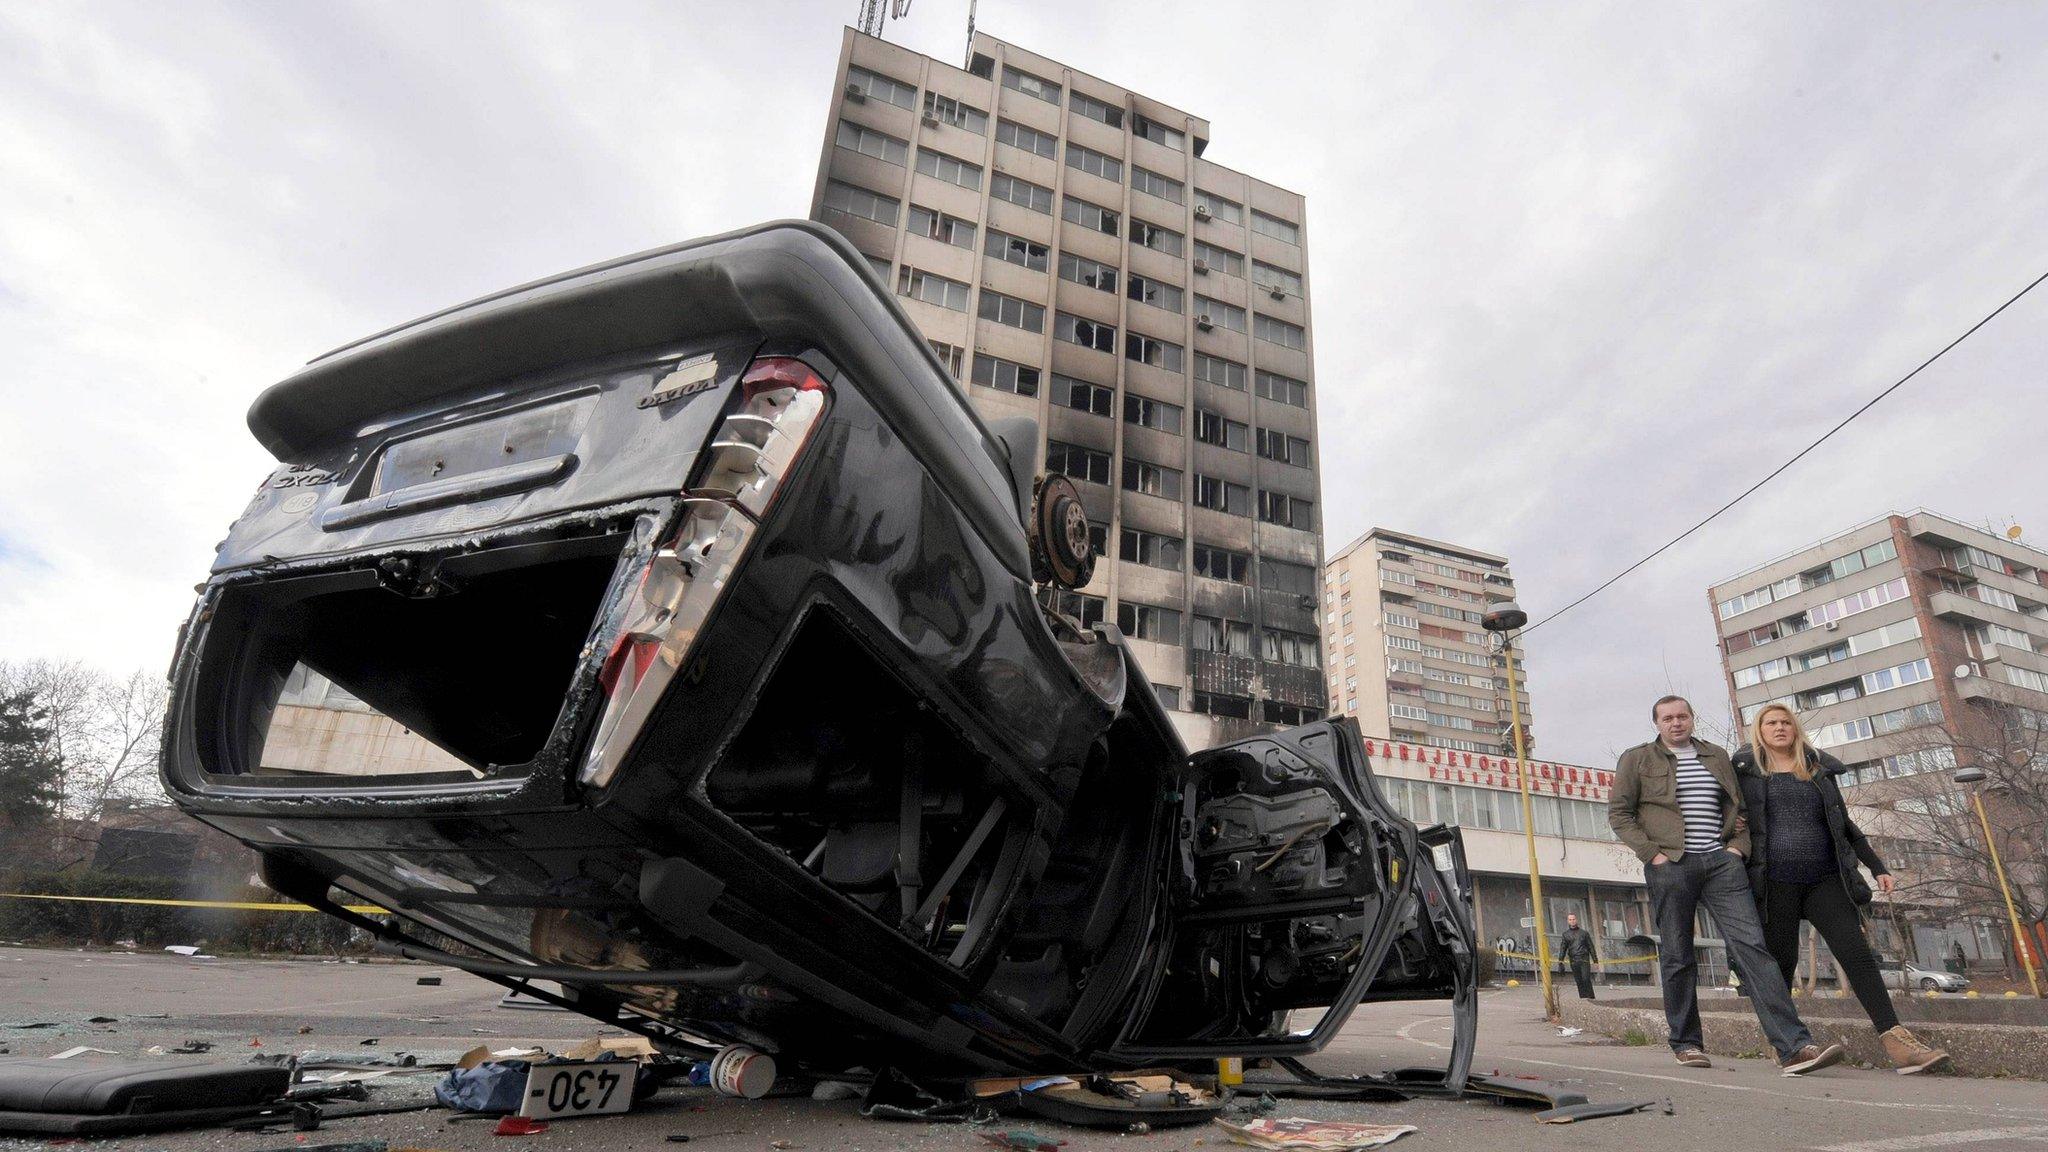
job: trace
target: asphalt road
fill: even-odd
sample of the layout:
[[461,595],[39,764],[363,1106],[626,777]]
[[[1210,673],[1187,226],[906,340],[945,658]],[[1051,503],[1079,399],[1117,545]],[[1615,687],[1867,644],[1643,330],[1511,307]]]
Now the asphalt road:
[[[1428,1101],[1370,1105],[1283,1101],[1280,1114],[1416,1126],[1396,1149],[1566,1149],[1583,1152],[1611,1149],[1811,1149],[1823,1152],[1914,1152],[1925,1149],[2048,1149],[2048,1086],[2035,1082],[1899,1076],[1887,1070],[1839,1068],[1805,1079],[1783,1079],[1769,1060],[1719,1060],[1711,1071],[1681,1070],[1662,1046],[1631,1047],[1583,1036],[1566,1038],[1540,1020],[1533,988],[1484,993],[1477,1070],[1563,1081],[1597,1101],[1655,1100],[1652,1112],[1561,1126],[1536,1124],[1527,1111],[1474,1102]],[[228,960],[0,948],[0,1024],[49,1023],[41,1028],[0,1027],[0,1045],[16,1055],[45,1056],[82,1044],[130,1056],[198,1039],[230,1058],[257,1052],[397,1053],[444,1060],[477,1044],[563,1043],[606,1032],[571,1014],[501,1009],[496,984],[420,965]],[[453,1121],[440,1110],[341,1120],[311,1134],[205,1131],[104,1142],[106,1148],[252,1152],[375,1138],[400,1148],[603,1152],[664,1146],[669,1134],[690,1134],[708,1152],[790,1148],[846,1150],[987,1148],[964,1127],[864,1122],[851,1101],[728,1100],[703,1089],[671,1089],[629,1116],[559,1122],[542,1135],[496,1138],[488,1121]],[[1315,1066],[1334,1074],[1441,1062],[1450,1037],[1447,1014],[1426,1004],[1362,1009]],[[1132,1136],[1087,1131],[1021,1118],[1004,1123],[1066,1140],[1068,1149],[1167,1152],[1230,1147],[1216,1129],[1196,1128]],[[431,1088],[431,1075],[376,1081],[380,1101],[417,1099]],[[442,975],[438,988],[417,985],[421,975]],[[0,1148],[46,1147],[37,1142],[0,1142]]]

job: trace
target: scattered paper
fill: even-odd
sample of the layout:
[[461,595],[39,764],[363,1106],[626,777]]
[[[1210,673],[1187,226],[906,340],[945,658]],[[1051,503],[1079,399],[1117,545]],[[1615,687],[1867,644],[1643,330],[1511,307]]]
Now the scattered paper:
[[1569,1037],[1576,1036],[1583,1033],[1584,1029],[1579,1027],[1567,1026],[1559,1026],[1558,1033],[1560,1037]]
[[186,945],[170,945],[165,947],[164,951],[188,957],[196,956],[201,950],[200,946]]
[[1380,1147],[1418,1129],[1411,1125],[1373,1125],[1299,1118],[1261,1118],[1241,1123],[1218,1119],[1212,1122],[1222,1128],[1233,1142],[1258,1148],[1294,1152],[1342,1152]]
[[527,1062],[543,1060],[550,1054],[542,1047],[493,1049],[486,1045],[478,1045],[465,1053],[456,1060],[454,1066],[463,1069],[471,1069],[488,1062]]
[[557,1052],[562,1059],[572,1061],[588,1061],[597,1060],[607,1053],[626,1059],[641,1060],[650,1059],[659,1053],[645,1036],[634,1035],[623,1037],[600,1037],[587,1040]]
[[53,1055],[48,1059],[68,1059],[87,1053],[111,1055],[116,1054],[108,1050],[85,1046],[77,1046]]

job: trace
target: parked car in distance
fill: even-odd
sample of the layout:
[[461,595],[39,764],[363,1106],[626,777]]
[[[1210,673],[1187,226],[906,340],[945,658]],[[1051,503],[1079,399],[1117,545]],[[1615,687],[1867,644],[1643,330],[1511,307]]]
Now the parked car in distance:
[[1949,972],[1921,967],[1915,964],[1881,957],[1878,961],[1879,970],[1887,986],[1904,991],[1928,991],[1961,992],[1969,987],[1970,981],[1965,977]]

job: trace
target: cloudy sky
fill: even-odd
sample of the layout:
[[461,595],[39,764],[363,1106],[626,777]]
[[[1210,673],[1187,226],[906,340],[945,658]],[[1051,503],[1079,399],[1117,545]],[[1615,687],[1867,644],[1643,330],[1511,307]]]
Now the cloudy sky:
[[[1328,547],[1383,524],[1509,554],[1530,611],[1540,617],[1674,535],[2048,268],[2048,8],[2022,4],[1142,5],[981,0],[983,29],[1211,119],[1211,156],[1308,196]],[[0,20],[0,657],[81,656],[114,670],[161,667],[215,542],[269,466],[241,422],[255,392],[330,346],[532,276],[806,209],[842,30],[857,2],[826,4],[5,4]],[[1590,763],[1648,736],[1645,702],[1670,689],[1726,710],[1705,590],[1712,581],[1886,511],[1922,506],[2047,537],[2048,287],[2043,288],[1736,512],[1529,640],[1540,753]],[[965,0],[920,0],[889,38],[949,60],[964,50]]]

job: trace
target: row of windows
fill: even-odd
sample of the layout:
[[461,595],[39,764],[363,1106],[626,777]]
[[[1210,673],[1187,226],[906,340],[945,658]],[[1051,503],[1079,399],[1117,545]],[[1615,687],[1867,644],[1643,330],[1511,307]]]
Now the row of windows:
[[[1000,81],[1004,87],[1055,105],[1061,103],[1062,85],[1006,65]],[[1068,107],[1077,114],[1120,130],[1124,125],[1124,110],[1078,92],[1068,94]],[[1131,116],[1132,134],[1178,152],[1185,149],[1185,133],[1143,115]],[[1184,203],[1184,187],[1177,181],[1139,168],[1133,187],[1176,203]],[[1197,190],[1197,203],[1205,217],[1232,223],[1243,223],[1243,207],[1213,194]],[[1299,246],[1299,226],[1254,209],[1251,224],[1256,232]],[[908,89],[914,99],[915,88]]]
[[1895,546],[1889,538],[1823,565],[1791,576],[1720,602],[1717,607],[1721,619],[1725,620],[1772,602],[1847,576],[1897,557]]
[[1851,766],[1843,774],[1840,781],[1846,785],[1868,783],[1889,778],[1898,778],[1930,772],[1952,772],[1957,766],[1953,747],[1942,746],[1908,751],[1883,757]]
[[[1883,735],[1888,735],[1919,727],[1940,724],[1944,718],[1940,702],[1929,702],[1824,726],[1808,734],[1811,742],[1816,748],[1826,748]],[[1743,724],[1748,725],[1765,704],[1761,703],[1744,708]]]
[[981,166],[924,148],[919,148],[917,157],[916,170],[921,173],[972,191],[980,191],[982,171]]
[[2038,641],[2031,634],[1994,623],[1979,623],[1971,626],[1968,631],[1976,655],[1981,659],[2000,659],[2002,654],[1996,651],[1999,646],[2033,654],[2039,650]]
[[[1250,486],[1196,473],[1190,498],[1194,505],[1236,516],[1255,517],[1262,521],[1305,531],[1315,531],[1314,501],[1262,489],[1255,494]],[[1060,441],[1048,441],[1047,471],[1107,486],[1112,470],[1112,454]],[[1184,473],[1179,469],[1125,456],[1121,474],[1122,489],[1176,502],[1182,498]],[[1097,402],[1091,394],[1087,401],[1092,408]],[[1134,413],[1127,405],[1126,419]],[[978,357],[977,372],[982,368]]]
[[[1523,831],[1521,797],[1514,792],[1377,775],[1375,782],[1387,802],[1400,814],[1422,827],[1435,823],[1519,833]],[[1612,841],[1616,839],[1607,818],[1606,804],[1551,796],[1531,796],[1531,813],[1537,834]],[[1486,748],[1475,745],[1467,751],[1482,751]]]
[[[1038,368],[982,354],[976,354],[971,379],[978,384],[1022,396],[1036,396],[1043,376]],[[1062,406],[1106,417],[1114,410],[1114,391],[1108,387],[1054,373],[1051,399]],[[1184,412],[1181,405],[1127,393],[1123,411],[1124,421],[1179,436]],[[1205,441],[1244,451],[1247,426],[1205,410],[1197,409],[1197,436]],[[1287,462],[1308,466],[1308,446],[1306,440],[1263,429],[1258,432],[1261,453],[1271,456],[1274,451],[1283,450],[1290,455]],[[936,281],[948,290],[956,283],[905,269],[905,281],[915,274],[921,282]]]
[[1066,165],[1115,183],[1122,183],[1122,163],[1118,159],[1069,141],[1066,150]]
[[968,306],[970,287],[966,284],[903,265],[899,270],[898,294],[964,313]]
[[1258,630],[1258,645],[1255,653],[1253,643],[1253,626],[1245,622],[1195,613],[1188,645],[1194,650],[1241,657],[1256,657],[1265,661],[1307,668],[1321,667],[1319,642],[1313,636],[1280,629],[1264,628]]
[[986,112],[951,97],[943,96],[933,92],[927,92],[924,101],[924,114],[929,117],[964,129],[978,135],[987,135],[988,116]]
[[1008,120],[999,120],[996,135],[997,141],[1048,159],[1054,158],[1057,150],[1057,137]]
[[[1181,539],[1125,528],[1115,541],[1119,559],[1156,568],[1180,569]],[[1194,575],[1239,584],[1251,583],[1251,553],[1196,541],[1194,548]],[[1205,652],[1230,652],[1236,656],[1251,655],[1251,625],[1197,614],[1194,618],[1194,643]],[[1314,576],[1311,567],[1262,557],[1260,561],[1260,586],[1271,592],[1295,592]],[[1316,644],[1313,635],[1270,629],[1278,637],[1294,637],[1294,652],[1298,652],[1300,639]],[[1075,607],[1061,607],[1060,611],[1083,619],[1083,623],[1095,623],[1085,618],[1086,604],[1075,600]],[[1103,619],[1099,596],[1085,596],[1086,601],[1096,601],[1095,619]],[[1090,538],[1107,534],[1099,525],[1091,525]],[[1244,629],[1240,640],[1229,640],[1233,629]],[[1273,652],[1283,650],[1278,639]]]
[[916,108],[917,88],[858,66],[849,66],[847,88],[869,98],[878,99],[908,110]]
[[[1075,254],[1062,252],[1059,272],[1063,279],[1111,293],[1117,292],[1118,270],[1112,266]],[[1183,289],[1133,273],[1125,280],[1127,297],[1178,315],[1183,312]],[[992,231],[987,254],[1039,271],[1046,271],[1046,246]],[[1246,309],[1197,294],[1194,307],[1204,328],[1219,326],[1241,333],[1247,330]],[[1118,219],[1113,211],[1067,196],[1062,203],[1062,217],[1080,226],[1114,234]],[[1262,339],[1296,349],[1305,349],[1305,329],[1275,320],[1259,332]],[[1274,376],[1274,388],[1282,394],[1272,397],[1306,407],[1305,384]],[[999,250],[993,238],[1004,236],[1006,244]],[[913,231],[917,231],[915,213],[928,210],[913,208]],[[971,247],[971,223],[968,242],[958,246]],[[1282,382],[1299,386],[1288,391]]]
[[1910,617],[1882,627],[1859,633],[1825,647],[1802,653],[1785,656],[1735,670],[1732,677],[1737,688],[1743,688],[1844,660],[1851,657],[1917,638],[1921,635],[1917,618]]
[[976,229],[975,223],[914,204],[909,209],[908,230],[911,234],[920,235],[958,247],[972,250]]
[[[897,200],[848,183],[829,180],[824,201],[824,210],[894,226],[901,203]],[[908,219],[908,231],[963,248],[973,248],[975,223],[912,204]],[[984,250],[987,255],[1037,271],[1047,271],[1048,246],[990,228]],[[1060,271],[1064,279],[1115,293],[1118,272],[1110,266],[1071,254],[1063,254]],[[1128,280],[1127,293],[1130,298],[1178,314],[1182,312],[1182,289],[1135,275]],[[1267,373],[1260,374],[1261,394],[1306,407],[1305,384]],[[1245,310],[1197,295],[1197,311],[1236,331],[1245,331]],[[1242,381],[1224,384],[1242,389]]]
[[[909,155],[909,143],[875,129],[840,120],[837,146],[894,164],[903,164]],[[981,166],[921,147],[917,154],[919,171],[976,192],[981,188]],[[1053,212],[1053,191],[1007,174],[997,174],[991,185],[991,195],[1045,214]],[[1069,197],[1060,212],[1065,219],[1109,236],[1120,236],[1123,221],[1118,211]],[[996,139],[1041,156],[1053,156],[1056,138],[1010,121],[1001,121],[995,130]],[[1181,256],[1183,235],[1146,220],[1130,222],[1130,238],[1134,244]],[[1123,174],[1119,161],[1069,142],[1066,164],[1116,180]],[[1140,168],[1135,179],[1142,190],[1180,204],[1181,183]],[[1295,296],[1301,291],[1299,276],[1255,259],[1252,278],[1261,283],[1292,283]],[[1243,275],[1243,256],[1218,248],[1209,248],[1212,265],[1232,275]]]

